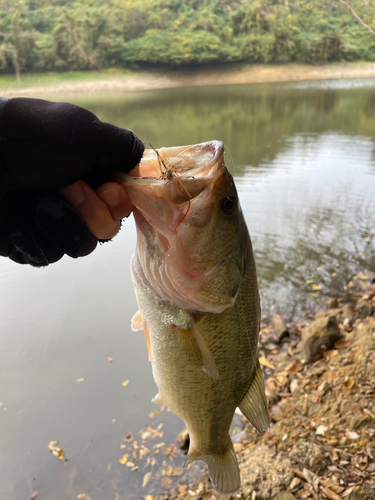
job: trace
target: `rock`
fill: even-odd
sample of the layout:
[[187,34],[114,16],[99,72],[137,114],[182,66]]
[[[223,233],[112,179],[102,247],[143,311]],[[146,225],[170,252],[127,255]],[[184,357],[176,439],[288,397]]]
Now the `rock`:
[[176,439],[176,440],[179,445],[181,449],[187,453],[188,449],[189,449],[190,439],[189,434],[187,428],[185,428],[179,433]]
[[337,320],[335,316],[325,315],[319,317],[309,325],[302,329],[301,351],[303,359],[307,362],[313,362],[323,357],[324,351],[332,348],[335,342],[339,339],[341,335]]
[[367,300],[363,298],[362,298],[357,303],[355,308],[359,315],[361,319],[364,319],[372,315],[373,311],[373,307],[371,303]]
[[353,311],[354,309],[353,304],[349,303],[348,303],[344,305],[340,311],[338,319],[339,323],[341,323],[352,324],[354,317]]
[[281,492],[272,500],[296,500],[296,498],[292,493],[288,492],[284,491],[286,492]]
[[340,412],[342,416],[346,419],[346,427],[351,430],[360,429],[372,423],[370,417],[363,413],[362,407],[354,401],[349,399],[343,399],[340,405]]
[[280,341],[287,336],[289,336],[289,332],[281,318],[277,316],[274,316],[271,321],[273,328],[274,332],[278,339]]

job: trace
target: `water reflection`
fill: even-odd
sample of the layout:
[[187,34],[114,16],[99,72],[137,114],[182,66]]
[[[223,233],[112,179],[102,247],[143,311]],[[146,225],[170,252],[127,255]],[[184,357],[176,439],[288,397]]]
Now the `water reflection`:
[[[236,179],[244,212],[253,240],[265,314],[280,312],[290,316],[317,305],[322,295],[343,295],[343,286],[360,270],[365,272],[375,269],[374,226],[375,159],[374,155],[375,103],[373,79],[350,81],[179,89],[94,96],[52,96],[56,100],[69,100],[88,107],[104,120],[133,129],[141,138],[157,147],[196,143],[212,139],[222,139],[233,156]],[[130,319],[136,309],[129,271],[129,261],[136,240],[132,220],[127,220],[122,231],[113,243],[101,246],[92,256],[76,261],[67,258],[44,270],[28,269],[4,260],[0,262],[0,301],[2,308],[0,324],[0,456],[1,496],[10,500],[27,497],[36,489],[42,499],[74,498],[82,492],[97,500],[113,498],[137,498],[150,492],[141,488],[143,475],[150,469],[133,471],[117,463],[122,453],[118,446],[127,430],[139,437],[138,431],[148,422],[155,426],[162,423],[165,443],[174,439],[183,424],[170,413],[163,412],[150,422],[148,412],[155,407],[149,402],[156,392],[142,334],[130,332]],[[50,440],[60,440],[70,461],[63,463],[51,456],[47,447]],[[315,298],[309,280],[322,287]],[[131,381],[125,389],[120,383],[127,379]]]

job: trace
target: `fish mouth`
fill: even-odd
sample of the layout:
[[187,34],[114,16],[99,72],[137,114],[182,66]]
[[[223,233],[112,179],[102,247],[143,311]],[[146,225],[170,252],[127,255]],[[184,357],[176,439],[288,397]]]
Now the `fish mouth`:
[[[135,209],[134,214],[137,221],[141,222],[141,218],[137,211],[141,213],[144,219],[159,233],[170,239],[176,236],[179,225],[189,210],[191,201],[198,197],[205,189],[214,183],[223,172],[223,164],[224,147],[222,141],[208,141],[200,144],[176,147],[146,150],[140,164],[140,177],[133,177],[120,172],[114,174],[113,179],[120,183],[124,186]],[[210,201],[206,200],[206,210],[210,207]]]

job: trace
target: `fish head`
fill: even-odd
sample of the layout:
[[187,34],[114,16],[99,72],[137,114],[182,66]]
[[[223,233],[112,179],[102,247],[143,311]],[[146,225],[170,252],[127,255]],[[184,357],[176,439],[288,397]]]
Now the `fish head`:
[[211,141],[198,145],[147,150],[140,164],[140,177],[130,177],[123,174],[116,177],[126,188],[133,206],[137,230],[137,250],[142,269],[148,281],[161,297],[181,308],[204,312],[222,312],[225,308],[233,306],[241,283],[249,238],[241,210],[234,181],[224,164],[224,149],[221,141]]

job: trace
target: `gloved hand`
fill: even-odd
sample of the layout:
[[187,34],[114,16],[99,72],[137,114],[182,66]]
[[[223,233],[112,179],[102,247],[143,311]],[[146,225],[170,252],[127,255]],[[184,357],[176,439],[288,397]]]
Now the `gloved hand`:
[[[54,103],[38,99],[16,98],[8,100],[0,98],[0,254],[20,263],[26,263],[36,266],[45,266],[60,259],[65,254],[74,257],[87,255],[95,249],[97,240],[89,230],[80,214],[66,200],[59,191],[61,187],[70,185],[80,179],[85,180],[76,185],[87,194],[94,193],[89,186],[95,190],[109,180],[113,171],[119,170],[127,173],[139,163],[144,151],[143,143],[130,131],[101,121],[91,112],[78,106],[67,103]],[[69,199],[70,188],[65,188],[67,197]]]

